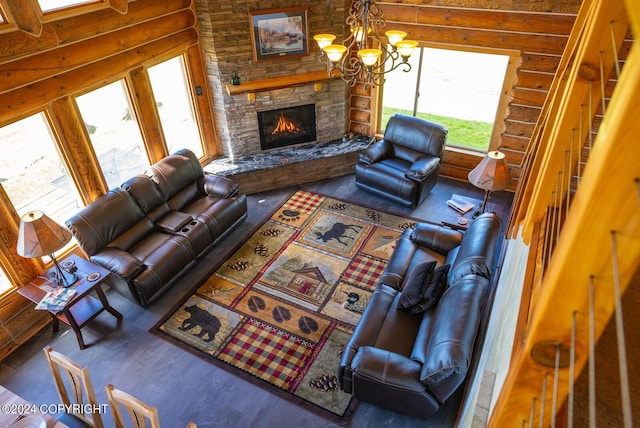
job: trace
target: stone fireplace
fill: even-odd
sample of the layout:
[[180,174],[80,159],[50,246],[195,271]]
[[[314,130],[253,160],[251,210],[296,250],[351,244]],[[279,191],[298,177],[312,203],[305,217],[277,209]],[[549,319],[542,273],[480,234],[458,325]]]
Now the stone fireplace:
[[[223,156],[233,159],[265,153],[260,144],[260,131],[258,121],[258,112],[293,107],[306,104],[315,104],[316,125],[316,139],[299,145],[311,146],[339,140],[350,130],[350,106],[352,98],[349,87],[340,79],[300,83],[297,77],[304,74],[322,71],[326,75],[325,65],[317,61],[321,51],[310,36],[307,55],[264,60],[254,58],[248,12],[259,9],[292,7],[291,1],[275,0],[267,3],[248,0],[225,0],[215,1],[195,0],[202,46],[206,57],[206,69],[212,93],[212,104],[215,116],[215,125]],[[349,3],[332,2],[306,2],[308,9],[308,28],[310,34],[323,33],[343,34]],[[276,78],[289,78],[287,84],[231,95],[227,89],[234,71],[241,77],[240,89],[250,82]],[[358,105],[363,97],[356,97],[353,101]]]
[[257,112],[259,132],[260,132],[260,145],[262,150],[266,150],[298,144],[316,141],[316,124],[315,103],[298,106]]

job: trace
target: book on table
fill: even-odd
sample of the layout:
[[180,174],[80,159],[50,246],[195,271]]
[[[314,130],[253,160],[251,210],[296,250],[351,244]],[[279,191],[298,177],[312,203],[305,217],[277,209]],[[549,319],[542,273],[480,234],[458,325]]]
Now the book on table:
[[447,201],[447,205],[454,209],[458,212],[463,215],[468,212],[475,207],[475,204],[467,199],[461,196],[455,194]]
[[36,309],[41,310],[45,310],[58,311],[62,310],[65,306],[73,297],[76,293],[76,290],[73,288],[55,287],[52,291],[48,292],[36,306]]

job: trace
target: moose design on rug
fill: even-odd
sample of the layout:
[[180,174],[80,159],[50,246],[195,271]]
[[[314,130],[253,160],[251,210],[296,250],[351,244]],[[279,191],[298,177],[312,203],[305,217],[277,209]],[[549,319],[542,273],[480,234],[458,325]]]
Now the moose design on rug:
[[315,216],[304,229],[301,235],[297,240],[305,245],[320,249],[345,257],[352,257],[358,250],[360,246],[371,230],[371,223],[365,223],[359,219],[342,214],[323,210],[319,215]]
[[340,239],[349,239],[353,240],[355,238],[346,234],[346,232],[350,230],[358,232],[364,227],[352,224],[346,224],[339,222],[335,222],[329,230],[323,233],[316,231],[317,239],[321,240],[325,243],[333,239],[342,244],[346,246],[349,244]]

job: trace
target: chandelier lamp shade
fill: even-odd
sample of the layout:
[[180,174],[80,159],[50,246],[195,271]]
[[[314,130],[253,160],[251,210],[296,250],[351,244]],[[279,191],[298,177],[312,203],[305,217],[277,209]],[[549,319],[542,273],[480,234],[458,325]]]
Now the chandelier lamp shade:
[[[322,53],[319,59],[326,63],[329,76],[339,76],[351,86],[355,86],[358,82],[362,82],[365,86],[373,85],[380,86],[384,84],[384,74],[403,66],[402,70],[406,72],[411,71],[411,66],[408,60],[419,43],[411,40],[404,40],[408,33],[398,30],[389,30],[384,33],[386,41],[381,37],[381,32],[386,25],[382,12],[376,2],[372,0],[353,0],[345,23],[350,27],[350,35],[340,43],[335,43],[336,35],[332,34],[318,34],[313,37]],[[356,55],[350,54],[356,51]]]
[[490,151],[474,169],[469,172],[468,177],[470,183],[479,188],[485,190],[485,195],[481,207],[472,215],[476,217],[485,211],[490,197],[490,192],[506,189],[510,183],[510,177],[508,165],[506,161],[504,153],[497,151]]
[[76,275],[63,270],[58,263],[55,257],[54,253],[63,248],[72,238],[71,232],[48,217],[41,211],[37,210],[27,212],[21,218],[18,235],[17,249],[17,253],[24,258],[32,258],[41,257],[47,255],[52,259],[55,269],[55,275],[54,282],[59,286],[67,287],[73,284],[77,280]]

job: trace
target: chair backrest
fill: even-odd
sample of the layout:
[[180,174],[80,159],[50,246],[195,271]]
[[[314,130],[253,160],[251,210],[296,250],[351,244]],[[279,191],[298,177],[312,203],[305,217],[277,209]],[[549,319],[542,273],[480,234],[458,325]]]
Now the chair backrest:
[[158,416],[157,408],[146,404],[137,398],[123,391],[116,389],[112,384],[107,384],[105,387],[109,404],[111,408],[115,424],[115,428],[125,428],[122,409],[123,408],[127,411],[135,428],[160,428]]
[[[66,406],[79,405],[67,408],[77,409],[83,413],[72,413],[73,416],[96,428],[103,428],[103,423],[100,414],[98,410],[99,408],[90,378],[88,368],[79,365],[64,355],[53,350],[50,346],[45,346],[44,352],[51,370],[56,388],[62,404]],[[69,387],[68,392],[62,373],[65,373]],[[88,406],[94,412],[84,413]],[[72,396],[73,403],[70,398]]]
[[441,158],[442,156],[447,137],[448,130],[445,126],[421,118],[399,114],[394,114],[389,120],[385,129],[384,140],[391,143],[414,151]]

